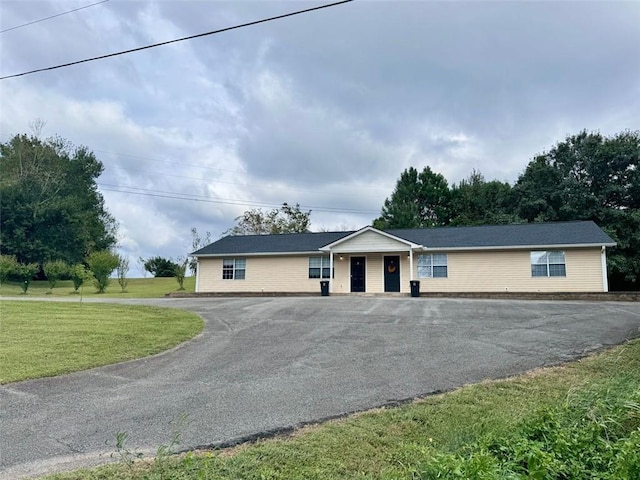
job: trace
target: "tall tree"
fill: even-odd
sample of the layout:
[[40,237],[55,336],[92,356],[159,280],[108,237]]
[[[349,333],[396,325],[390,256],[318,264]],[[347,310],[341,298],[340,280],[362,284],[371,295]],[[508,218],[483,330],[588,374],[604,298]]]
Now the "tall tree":
[[512,197],[512,188],[510,184],[495,180],[487,182],[484,177],[479,171],[473,170],[470,176],[451,188],[451,201],[450,205],[451,225],[472,225],[517,223],[522,221],[514,212]]
[[380,229],[403,228],[418,228],[445,225],[449,223],[449,210],[450,192],[447,180],[440,174],[435,173],[427,166],[419,173],[413,166],[403,171],[390,198],[386,199],[382,208],[381,216],[373,221],[373,226]]
[[0,187],[2,228],[0,232],[0,248],[3,254],[15,255],[20,262],[42,264],[49,260],[62,260],[70,264],[81,262],[92,252],[108,249],[115,245],[117,226],[115,220],[105,208],[103,198],[97,188],[96,181],[103,170],[103,164],[85,147],[75,147],[60,138],[41,140],[35,136],[17,135],[7,142],[0,144]]
[[301,211],[299,204],[297,204],[293,207],[284,202],[281,207],[265,212],[261,209],[254,209],[246,211],[240,216],[235,219],[236,225],[224,233],[228,235],[259,235],[272,234],[295,233],[304,233],[310,231],[310,217],[311,211]]

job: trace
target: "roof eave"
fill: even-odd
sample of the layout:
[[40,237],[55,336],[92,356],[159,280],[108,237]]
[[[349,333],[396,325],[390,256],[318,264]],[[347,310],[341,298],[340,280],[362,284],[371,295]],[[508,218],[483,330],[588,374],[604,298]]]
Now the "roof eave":
[[317,250],[313,250],[311,251],[297,251],[275,252],[238,252],[216,253],[203,254],[193,255],[195,254],[188,255],[196,258],[205,257],[212,258],[233,257],[242,256],[240,257],[261,256],[280,256],[303,255],[317,255],[323,252]]
[[590,248],[613,247],[617,245],[615,242],[613,243],[600,243],[578,244],[543,244],[521,245],[484,246],[450,247],[433,247],[423,246],[419,249],[422,251],[459,251],[492,250],[522,250],[545,249],[572,248]]

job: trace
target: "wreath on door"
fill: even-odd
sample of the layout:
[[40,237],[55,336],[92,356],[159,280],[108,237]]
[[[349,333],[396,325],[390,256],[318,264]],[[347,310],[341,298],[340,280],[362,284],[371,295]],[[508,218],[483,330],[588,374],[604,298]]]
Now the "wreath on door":
[[390,264],[389,264],[387,268],[389,274],[390,273],[394,273],[396,270],[396,265],[392,263]]

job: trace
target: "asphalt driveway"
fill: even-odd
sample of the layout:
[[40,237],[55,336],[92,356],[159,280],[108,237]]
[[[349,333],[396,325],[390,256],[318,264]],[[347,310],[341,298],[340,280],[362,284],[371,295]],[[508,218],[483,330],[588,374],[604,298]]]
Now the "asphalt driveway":
[[0,387],[0,477],[11,478],[110,461],[117,432],[128,432],[131,450],[151,452],[170,441],[173,421],[186,414],[190,424],[182,429],[181,449],[214,444],[407,399],[490,378],[503,377],[544,365],[556,364],[640,335],[640,303],[612,303],[361,297],[318,297],[310,298],[232,298],[129,300],[120,303],[141,303],[179,307],[199,313],[207,322],[202,336],[158,356],[49,379],[15,383]]

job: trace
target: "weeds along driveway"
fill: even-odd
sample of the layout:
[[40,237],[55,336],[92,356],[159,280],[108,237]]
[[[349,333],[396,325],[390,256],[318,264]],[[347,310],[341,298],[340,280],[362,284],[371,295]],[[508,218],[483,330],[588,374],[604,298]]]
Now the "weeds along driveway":
[[468,383],[515,374],[536,367],[563,362],[640,335],[640,303],[604,303],[362,297],[315,297],[311,298],[236,298],[123,300],[119,303],[148,304],[182,308],[198,313],[207,321],[203,334],[177,348],[161,355],[54,378],[16,383],[0,387],[0,477],[12,478],[110,461],[117,432],[127,432],[129,449],[151,453],[171,440],[173,421],[188,414],[188,424],[181,429],[181,449],[237,440],[244,437],[453,388]]

